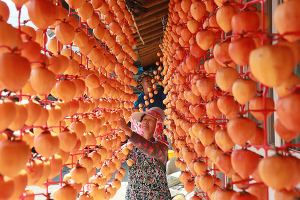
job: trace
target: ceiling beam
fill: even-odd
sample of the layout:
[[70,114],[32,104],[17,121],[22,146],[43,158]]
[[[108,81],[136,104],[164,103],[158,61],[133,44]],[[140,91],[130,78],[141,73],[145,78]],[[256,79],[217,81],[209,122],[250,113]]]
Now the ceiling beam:
[[161,42],[159,38],[157,38],[149,42],[145,43],[145,45],[141,45],[137,47],[137,49],[138,51],[144,49],[145,49],[152,46],[158,46],[160,43]]
[[[155,29],[150,30],[144,34],[141,34],[144,40],[144,36],[145,36],[150,33],[154,34],[155,33],[160,31],[164,31],[163,30],[162,26],[158,27],[154,27],[157,29]],[[135,35],[135,39],[139,38],[138,37],[138,35]]]
[[143,38],[142,38],[137,25],[135,21],[134,20],[134,25],[136,29],[137,33],[137,35],[139,38],[142,44],[144,44]]
[[152,58],[155,57],[155,54],[148,54],[150,55],[146,57],[142,57],[140,58],[142,63],[143,67],[149,65],[150,63],[154,63],[160,60],[158,59],[160,58],[154,59]]
[[157,19],[159,20],[156,20],[146,24],[139,27],[139,30],[143,30],[155,25],[159,24],[163,24],[162,23],[161,19]]
[[150,50],[147,52],[143,52],[145,53],[139,54],[140,59],[141,58],[145,56],[152,55],[153,55],[152,59],[154,59],[154,57],[157,57],[157,53],[159,50],[158,51],[154,50]]
[[162,3],[161,3],[149,8],[147,12],[143,12],[139,15],[140,16],[133,18],[137,21],[147,17],[158,12],[162,10],[168,9],[168,2],[164,2]]
[[139,51],[137,52],[143,51],[147,49],[154,48],[155,47],[159,48],[160,41],[153,41],[153,44],[144,45],[136,51]]
[[146,50],[149,49],[156,47],[158,47],[158,44],[160,43],[157,43],[153,45],[148,45],[144,48],[138,50],[138,52],[141,52]]
[[[156,30],[142,36],[143,40],[145,40],[152,37],[157,36],[163,35],[163,29],[159,29],[157,30]],[[138,38],[136,38],[136,41],[138,42],[141,40]]]
[[[154,41],[155,40],[159,40],[160,42],[160,37],[163,37],[163,35],[157,35],[159,36],[154,36],[146,39],[145,41],[144,39],[144,43],[149,43]],[[137,45],[138,46],[140,47],[145,45],[142,45],[142,42],[138,42]]]
[[154,50],[150,51],[146,53],[144,53],[140,55],[139,56],[141,63],[149,59],[150,60],[159,60],[159,58],[157,56],[157,51],[152,51]]
[[146,52],[154,50],[160,51],[160,48],[157,46],[159,45],[155,46],[152,46],[148,48],[144,49],[142,49],[138,51],[139,55]]
[[161,23],[156,25],[155,25],[143,30],[144,31],[140,31],[140,34],[143,35],[147,34],[148,33],[154,31],[152,30],[163,29],[163,27]]
[[[156,66],[156,62],[160,60],[159,59],[155,60],[151,59],[151,58],[150,56],[150,59],[148,59],[144,61],[143,62],[143,68],[148,68],[149,64],[150,65]],[[152,56],[154,55],[150,55]]]
[[136,21],[137,25],[137,26],[141,26],[151,22],[159,19],[163,17],[167,16],[168,10],[169,9],[165,9],[165,10],[160,11],[152,15],[151,15],[144,19]]
[[153,62],[151,61],[155,62],[159,60],[159,59],[156,54],[156,52],[148,52],[150,53],[140,56],[140,59],[144,67],[144,62]]
[[150,47],[152,48],[144,49],[138,52],[138,54],[140,57],[144,56],[145,52],[146,53],[152,52],[150,51],[156,52],[156,53],[161,51],[159,47]]
[[169,2],[169,0],[162,0],[164,1],[160,0],[146,0],[148,1],[141,5],[142,7],[149,8],[164,2]]

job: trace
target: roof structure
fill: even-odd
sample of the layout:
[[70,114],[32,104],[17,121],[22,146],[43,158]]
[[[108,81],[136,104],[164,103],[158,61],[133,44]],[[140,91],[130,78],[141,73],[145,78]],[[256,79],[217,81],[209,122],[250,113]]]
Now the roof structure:
[[137,29],[137,34],[136,32],[134,36],[137,43],[136,48],[136,52],[139,57],[139,61],[134,64],[139,65],[144,68],[142,69],[145,71],[150,68],[156,67],[155,63],[160,60],[156,53],[160,51],[159,44],[162,43],[164,29],[166,25],[167,21],[168,7],[169,0],[138,0],[126,0],[128,6],[130,5],[132,13],[134,16],[135,25]]

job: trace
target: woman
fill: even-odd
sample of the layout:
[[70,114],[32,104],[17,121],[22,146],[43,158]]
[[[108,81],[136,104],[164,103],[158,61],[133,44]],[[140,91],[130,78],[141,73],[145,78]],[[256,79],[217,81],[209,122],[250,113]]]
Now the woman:
[[128,183],[128,187],[126,193],[126,200],[170,200],[171,198],[170,192],[168,188],[166,176],[166,166],[168,150],[168,142],[164,140],[163,133],[163,124],[165,116],[164,111],[160,108],[154,107],[146,112],[139,112],[133,113],[131,123],[132,121],[132,130],[127,126],[125,120],[123,119],[120,127],[130,138],[128,140],[134,144],[133,150],[129,152],[128,159],[134,160],[134,164],[129,168]]

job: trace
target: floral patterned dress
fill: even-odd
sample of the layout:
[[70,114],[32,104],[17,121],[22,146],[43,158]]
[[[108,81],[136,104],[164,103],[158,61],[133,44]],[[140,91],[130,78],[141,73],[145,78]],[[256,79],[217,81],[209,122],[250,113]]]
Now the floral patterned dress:
[[137,133],[133,132],[129,140],[134,144],[134,148],[130,152],[127,159],[131,159],[135,162],[130,168],[129,166],[128,187],[126,193],[126,200],[171,200],[171,195],[167,184],[166,173],[166,166],[167,158],[168,146],[163,143],[152,138],[148,140],[144,138]]

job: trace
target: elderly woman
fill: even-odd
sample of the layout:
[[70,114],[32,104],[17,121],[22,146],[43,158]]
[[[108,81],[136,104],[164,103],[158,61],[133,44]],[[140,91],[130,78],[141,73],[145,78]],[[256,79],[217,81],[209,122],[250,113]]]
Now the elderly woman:
[[137,112],[132,114],[132,130],[127,126],[125,121],[123,119],[120,127],[130,138],[128,140],[134,144],[133,150],[129,152],[128,158],[134,161],[133,165],[129,167],[128,186],[126,193],[126,200],[170,200],[171,198],[170,192],[168,188],[166,176],[166,166],[168,150],[168,142],[164,140],[163,133],[163,124],[165,116],[164,111],[156,106],[145,112]]

